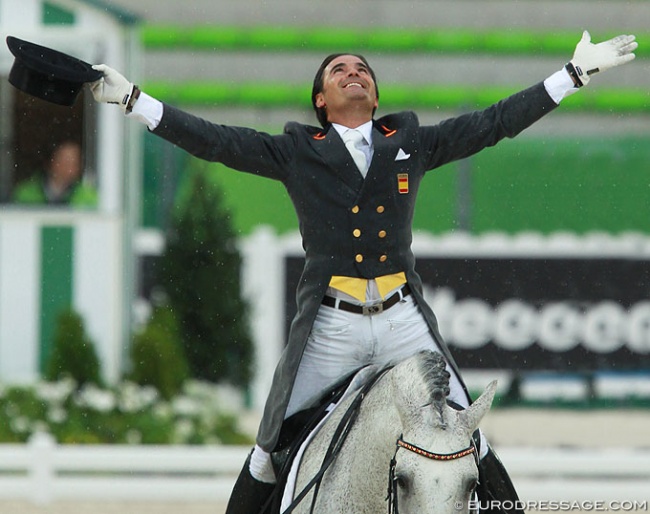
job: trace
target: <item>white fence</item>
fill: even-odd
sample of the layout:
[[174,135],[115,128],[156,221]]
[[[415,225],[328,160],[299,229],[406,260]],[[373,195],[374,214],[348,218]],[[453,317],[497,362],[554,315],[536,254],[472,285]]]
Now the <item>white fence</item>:
[[[57,445],[49,435],[39,434],[26,445],[0,444],[0,500],[23,500],[42,505],[64,500],[91,501],[95,500],[128,501],[226,501],[250,448],[227,446],[151,446]],[[620,510],[647,510],[650,497],[650,449],[607,449],[561,448],[503,448],[498,451],[510,473],[523,501],[532,502],[556,501],[609,502],[637,502],[637,508]]]
[[[557,510],[542,506],[539,502],[557,502],[572,501],[585,502],[583,508],[574,510],[650,510],[650,447],[638,448],[533,447],[523,448],[504,448],[496,450],[512,478],[521,499],[528,502],[538,502],[537,506],[526,510]],[[590,507],[592,502],[604,502],[602,508]],[[629,502],[638,502],[629,508]],[[609,508],[606,502],[614,502]]]
[[39,433],[27,445],[13,444],[0,445],[0,499],[26,500],[40,505],[59,500],[114,500],[207,501],[227,499],[251,447],[219,446],[123,446],[101,445],[57,445],[51,436]]

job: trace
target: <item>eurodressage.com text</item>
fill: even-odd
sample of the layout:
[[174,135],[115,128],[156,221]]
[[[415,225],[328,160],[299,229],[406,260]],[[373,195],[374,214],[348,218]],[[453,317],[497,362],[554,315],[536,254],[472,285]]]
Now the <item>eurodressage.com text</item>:
[[[504,501],[492,500],[490,501],[469,501],[469,511],[484,511],[499,510],[507,512],[514,510],[529,511],[550,511],[554,512],[563,511],[612,511],[617,512],[648,511],[648,501],[625,500],[599,501],[578,501],[562,500],[556,501],[552,500],[536,501],[514,501],[506,500]],[[457,502],[455,505],[456,510],[462,510],[465,506],[464,502]]]

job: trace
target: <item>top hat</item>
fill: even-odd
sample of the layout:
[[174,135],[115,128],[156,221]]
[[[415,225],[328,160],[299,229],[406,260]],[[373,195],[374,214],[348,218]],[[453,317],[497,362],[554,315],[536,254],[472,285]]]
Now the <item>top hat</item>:
[[72,107],[84,83],[97,81],[103,76],[102,72],[93,69],[90,64],[64,53],[10,36],[6,38],[7,44],[15,59],[9,75],[9,82],[18,89],[26,93],[52,103]]

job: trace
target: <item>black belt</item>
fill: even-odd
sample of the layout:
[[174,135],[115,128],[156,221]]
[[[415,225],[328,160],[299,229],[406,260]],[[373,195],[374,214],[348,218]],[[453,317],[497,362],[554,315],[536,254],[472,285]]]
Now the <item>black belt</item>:
[[368,306],[355,304],[329,296],[324,296],[321,304],[331,307],[340,309],[351,313],[368,315],[377,314],[389,309],[405,297],[412,293],[408,284],[405,284],[402,288],[392,295],[386,300],[384,302]]

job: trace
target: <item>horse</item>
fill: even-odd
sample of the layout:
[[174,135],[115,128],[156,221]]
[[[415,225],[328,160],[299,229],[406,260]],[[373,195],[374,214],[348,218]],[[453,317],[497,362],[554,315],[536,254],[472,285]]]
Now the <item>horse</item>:
[[449,407],[446,398],[449,393],[449,377],[443,357],[438,352],[422,352],[378,374],[375,381],[359,392],[344,398],[312,438],[298,463],[294,499],[288,511],[297,514],[313,513],[366,514],[385,512],[396,514],[468,513],[472,504],[473,494],[478,481],[478,453],[471,437],[491,405],[496,389],[496,381],[489,384],[479,398],[464,411]]

